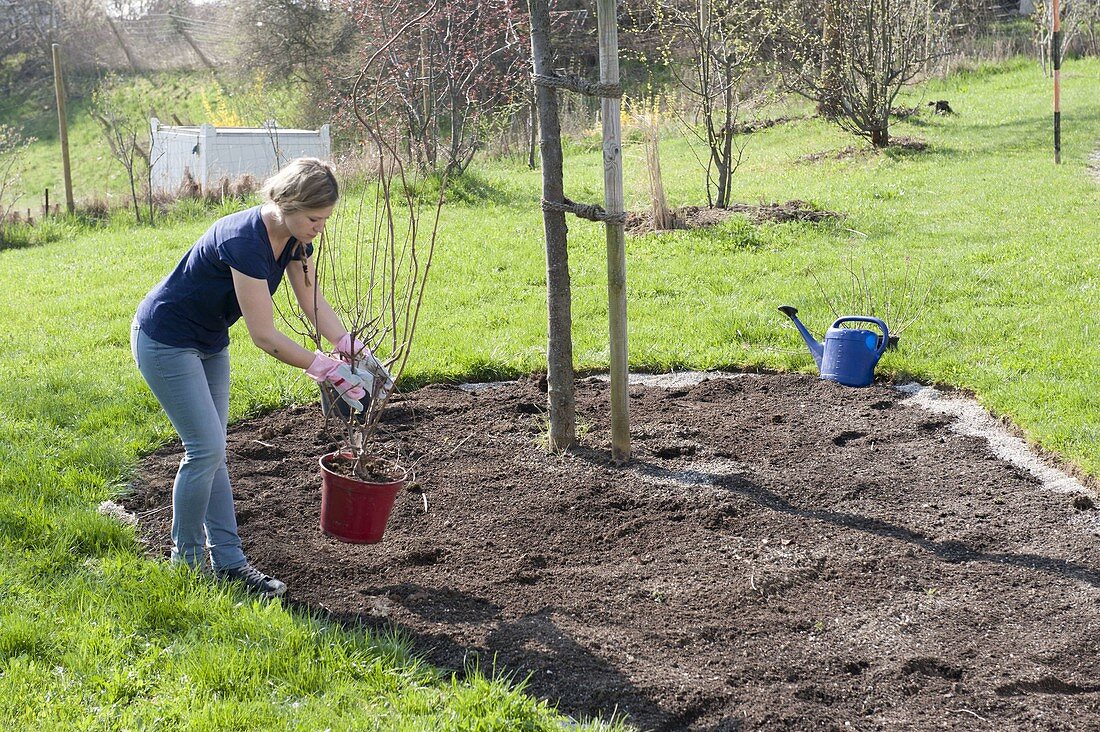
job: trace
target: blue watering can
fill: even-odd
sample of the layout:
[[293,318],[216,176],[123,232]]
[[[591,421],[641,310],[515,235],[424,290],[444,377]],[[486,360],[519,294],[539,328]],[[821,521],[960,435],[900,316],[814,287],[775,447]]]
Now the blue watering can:
[[[865,316],[843,316],[835,320],[826,333],[824,343],[818,343],[797,317],[797,309],[786,304],[777,309],[791,319],[807,344],[819,369],[820,378],[835,381],[843,385],[855,387],[865,387],[872,383],[876,364],[887,347],[889,340],[889,332],[885,323],[877,318]],[[839,327],[844,322],[865,322],[875,324],[881,331],[881,335],[871,330]]]

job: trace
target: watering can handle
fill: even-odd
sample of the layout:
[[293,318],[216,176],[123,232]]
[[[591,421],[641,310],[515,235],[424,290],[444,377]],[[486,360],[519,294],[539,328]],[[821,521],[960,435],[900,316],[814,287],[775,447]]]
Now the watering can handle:
[[866,316],[842,316],[835,321],[831,327],[836,329],[841,323],[848,322],[866,322],[878,326],[882,333],[882,341],[876,353],[880,355],[884,352],[888,344],[889,336],[889,331],[885,322],[877,318]]

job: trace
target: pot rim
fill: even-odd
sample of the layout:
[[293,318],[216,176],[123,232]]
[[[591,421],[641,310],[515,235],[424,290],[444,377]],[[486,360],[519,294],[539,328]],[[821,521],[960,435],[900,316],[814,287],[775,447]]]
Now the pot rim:
[[382,482],[365,480],[354,476],[349,476],[338,473],[332,470],[325,464],[327,459],[331,459],[335,456],[341,456],[354,457],[354,453],[345,449],[340,449],[325,454],[320,457],[318,462],[322,471],[335,476],[367,485],[390,486],[406,482],[408,481],[409,472],[406,468],[397,463],[393,463],[393,468],[400,472],[400,477],[392,480]]

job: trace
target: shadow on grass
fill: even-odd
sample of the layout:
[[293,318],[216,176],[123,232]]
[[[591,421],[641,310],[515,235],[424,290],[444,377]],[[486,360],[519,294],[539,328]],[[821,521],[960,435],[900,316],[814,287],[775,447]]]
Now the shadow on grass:
[[[482,676],[509,684],[528,695],[542,699],[572,719],[587,720],[599,718],[606,722],[622,721],[625,714],[661,729],[679,729],[693,721],[690,715],[670,714],[650,699],[620,670],[593,654],[554,619],[556,615],[568,615],[567,611],[549,603],[540,610],[515,617],[502,617],[502,607],[476,594],[456,589],[405,583],[364,587],[359,592],[370,597],[398,596],[407,598],[403,605],[439,631],[419,632],[383,617],[360,613],[330,613],[300,601],[289,600],[284,604],[312,617],[335,622],[350,630],[365,630],[381,636],[394,635],[407,643],[418,657],[464,681]],[[456,640],[455,626],[479,625],[488,626],[483,644],[469,646]],[[583,669],[583,676],[568,673],[573,668]]]

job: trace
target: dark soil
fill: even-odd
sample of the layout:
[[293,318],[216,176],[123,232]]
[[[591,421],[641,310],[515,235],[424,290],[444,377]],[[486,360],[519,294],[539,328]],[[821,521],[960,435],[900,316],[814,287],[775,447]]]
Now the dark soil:
[[873,149],[868,147],[851,145],[837,150],[826,150],[801,156],[798,160],[801,162],[812,163],[819,162],[825,160],[844,160],[853,159],[861,157],[867,157],[874,154]]
[[[734,203],[725,208],[686,206],[672,210],[674,229],[695,229],[716,226],[734,214],[743,214],[756,224],[767,222],[784,223],[794,221],[820,222],[828,219],[839,218],[840,214],[831,211],[820,209],[807,202],[795,199],[782,203],[766,203],[758,204]],[[660,233],[654,231],[652,213],[648,211],[628,213],[625,228],[627,232],[633,235]]]
[[773,118],[751,120],[744,122],[734,122],[734,129],[735,134],[751,134],[772,128],[773,127],[787,124],[791,122],[809,119],[808,116],[803,115],[801,116],[784,116]]
[[404,480],[406,477],[403,470],[384,460],[372,458],[366,454],[357,464],[354,453],[336,454],[325,461],[325,468],[334,474],[376,484],[384,484]]
[[[473,659],[529,680],[527,689],[576,718],[619,713],[641,728],[664,730],[818,729],[901,730],[1100,730],[1100,540],[1093,502],[1045,489],[1033,476],[995,457],[984,440],[954,433],[945,417],[902,403],[906,396],[884,385],[855,390],[801,375],[747,375],[676,388],[630,387],[634,461],[622,468],[609,466],[608,385],[595,379],[578,381],[579,448],[562,456],[543,452],[545,394],[536,378],[477,392],[434,385],[400,397],[385,414],[380,437],[415,469],[415,485],[399,497],[382,544],[348,546],[319,532],[318,456],[337,445],[316,408],[292,408],[232,426],[229,449],[242,535],[252,563],[287,582],[290,600],[350,622],[401,629],[426,659],[459,672]],[[181,449],[173,444],[147,458],[126,504],[137,513],[165,506]],[[168,510],[147,514],[141,529],[157,555],[167,554]]]
[[[829,150],[808,154],[800,157],[799,162],[813,163],[828,160],[846,160],[872,156],[881,151],[873,147],[862,145],[864,146],[847,146],[838,150]],[[889,138],[888,149],[915,152],[928,150],[929,145],[925,140],[907,136],[897,136]]]
[[919,105],[907,107],[903,106],[890,108],[890,116],[897,119],[906,119],[910,117],[918,115],[923,111],[923,107]]
[[929,148],[927,141],[917,138],[906,136],[894,136],[889,141],[889,147],[911,151],[923,151]]

